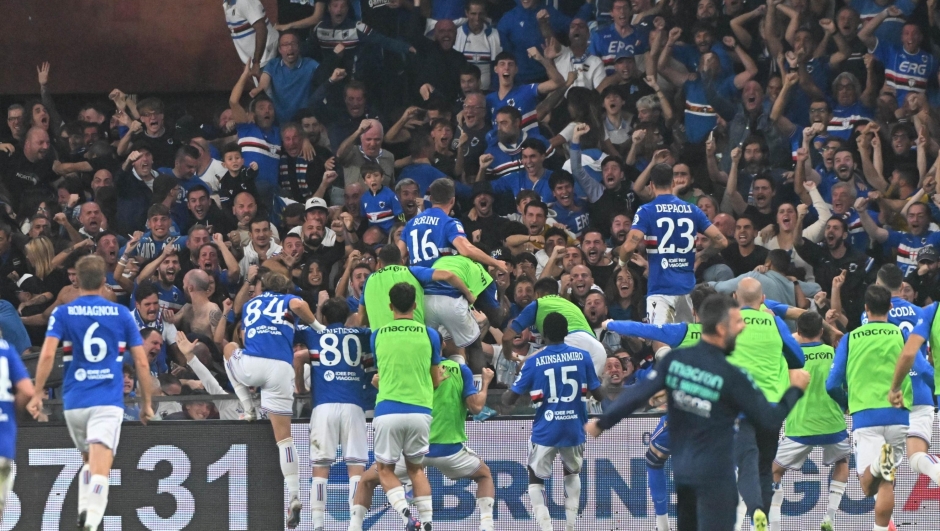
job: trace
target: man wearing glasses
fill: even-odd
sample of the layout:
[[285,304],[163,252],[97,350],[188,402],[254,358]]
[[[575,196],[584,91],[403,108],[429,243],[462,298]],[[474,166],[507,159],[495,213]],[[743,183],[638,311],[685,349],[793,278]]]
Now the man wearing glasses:
[[164,106],[162,101],[156,98],[147,98],[138,103],[139,121],[131,122],[130,133],[122,138],[118,146],[118,154],[123,157],[130,152],[132,143],[135,149],[146,146],[153,155],[153,168],[174,167],[176,151],[179,147],[173,135],[173,130],[167,128],[164,119]]
[[3,139],[3,143],[10,143],[18,146],[22,144],[25,133],[25,128],[23,120],[24,112],[24,107],[19,104],[14,104],[9,107],[7,113],[7,124],[12,135]]

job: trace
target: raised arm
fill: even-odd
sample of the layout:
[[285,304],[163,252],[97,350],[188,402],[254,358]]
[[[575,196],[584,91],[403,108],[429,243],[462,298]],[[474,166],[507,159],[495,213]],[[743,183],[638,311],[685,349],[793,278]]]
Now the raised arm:
[[764,16],[766,12],[766,5],[760,5],[755,9],[737,16],[730,21],[730,25],[736,39],[741,43],[744,48],[750,48],[753,41],[753,37],[744,25],[756,18],[760,18]]
[[[731,152],[731,167],[728,174],[728,179],[724,195],[721,206],[723,212],[735,215],[741,215],[747,207],[746,201],[737,190],[737,183],[742,150],[740,147],[734,147]],[[732,211],[727,211],[729,206]]]
[[869,202],[867,198],[857,198],[855,204],[855,208],[858,214],[863,227],[869,237],[879,243],[883,243],[889,239],[890,235],[887,229],[878,226],[868,213],[868,206]]
[[373,121],[370,119],[364,119],[360,124],[358,128],[348,137],[341,143],[337,150],[336,155],[337,159],[342,163],[348,160],[348,156],[353,146],[358,138],[373,126]]
[[734,76],[734,86],[741,90],[747,82],[754,78],[758,71],[756,64],[744,48],[731,36],[727,36],[723,38],[723,43],[727,46],[733,49],[739,59],[744,67],[743,71]]
[[577,181],[586,192],[588,201],[592,203],[596,201],[603,195],[604,187],[590,176],[583,167],[581,160],[580,140],[582,136],[590,131],[590,125],[583,123],[576,123],[574,129],[569,147],[571,166],[571,172]]
[[229,105],[232,112],[232,119],[237,124],[251,122],[251,117],[244,107],[243,108],[240,102],[247,81],[252,75],[252,69],[250,63],[245,65],[242,73],[231,91],[229,101]]
[[554,59],[558,53],[552,45],[545,48],[545,55],[539,52],[538,47],[532,47],[528,49],[528,54],[530,58],[540,63],[545,69],[549,80],[539,83],[538,88],[538,93],[543,95],[552,92],[565,85],[565,80],[558,71],[554,63]]
[[229,282],[236,283],[240,278],[240,267],[238,261],[224,241],[222,234],[216,232],[212,237],[213,241],[219,249],[219,251],[222,255],[228,274]]
[[873,51],[878,43],[878,39],[873,35],[877,29],[889,16],[898,17],[903,15],[900,9],[892,5],[883,10],[864,24],[858,35],[859,40],[866,45],[869,51]]
[[863,174],[867,183],[877,190],[883,193],[887,190],[888,184],[882,175],[878,167],[882,166],[881,155],[881,147],[880,138],[876,130],[869,141],[866,135],[859,135],[856,139],[860,158],[862,163]]
[[322,2],[318,2],[314,4],[314,13],[309,17],[286,24],[281,24],[275,25],[275,29],[280,32],[297,29],[306,29],[317,25],[323,19],[326,3]]
[[799,74],[795,72],[790,72],[785,75],[780,93],[774,102],[770,115],[770,121],[774,123],[777,128],[784,137],[789,137],[796,130],[796,126],[784,115],[792,89],[799,81]]

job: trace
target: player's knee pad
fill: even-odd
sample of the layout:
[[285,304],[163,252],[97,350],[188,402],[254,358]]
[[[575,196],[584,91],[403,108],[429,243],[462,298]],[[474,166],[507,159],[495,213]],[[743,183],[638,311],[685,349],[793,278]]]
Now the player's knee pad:
[[658,469],[664,468],[665,464],[668,459],[668,456],[661,456],[652,451],[652,449],[648,448],[646,454],[647,466],[651,468]]

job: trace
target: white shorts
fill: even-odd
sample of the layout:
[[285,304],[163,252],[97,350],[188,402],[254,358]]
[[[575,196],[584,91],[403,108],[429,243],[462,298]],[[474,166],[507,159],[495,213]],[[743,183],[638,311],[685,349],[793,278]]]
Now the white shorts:
[[[790,470],[797,470],[801,469],[806,459],[816,446],[802,444],[793,440],[786,436],[779,444],[776,456],[774,462],[779,465]],[[826,466],[830,466],[834,463],[851,455],[852,449],[850,440],[847,436],[844,440],[831,444],[819,445],[823,450],[823,461]]]
[[284,361],[253,356],[246,353],[241,349],[237,349],[226,362],[226,366],[229,376],[245,386],[261,388],[261,410],[270,415],[293,416],[293,410],[294,370],[292,365]]
[[603,373],[608,354],[607,350],[602,343],[601,343],[589,333],[581,330],[577,330],[568,334],[565,338],[565,344],[577,348],[587,351],[590,354],[598,379]]
[[649,324],[662,324],[693,321],[691,299],[690,295],[649,295],[647,298],[647,316]]
[[931,442],[933,425],[935,416],[934,407],[931,405],[922,405],[918,406],[913,406],[909,415],[909,427],[907,437],[916,437],[924,440],[929,446]]
[[887,426],[876,426],[859,428],[854,430],[852,436],[856,460],[856,470],[860,477],[871,464],[879,460],[882,445],[889,444],[894,448],[895,469],[897,468],[906,453],[906,442],[908,426],[902,425],[891,425]]
[[364,464],[368,463],[367,428],[365,415],[361,407],[353,404],[328,403],[319,405],[312,410],[310,421],[310,460],[314,465],[327,466],[335,462],[337,447],[342,446],[343,460],[349,465]]
[[461,297],[456,298],[444,295],[429,295],[425,294],[425,325],[429,328],[439,329],[443,327],[448,333],[457,347],[465,347],[473,343],[480,335],[480,327],[470,311],[469,304],[465,298]]
[[95,443],[101,444],[110,449],[116,456],[124,414],[124,409],[117,406],[93,406],[93,407],[65,410],[64,415],[69,433],[76,447],[83,453],[87,453],[90,444]]
[[584,445],[568,447],[549,447],[530,442],[528,458],[528,465],[532,470],[536,476],[542,479],[548,479],[552,476],[553,463],[556,455],[560,454],[564,468],[567,472],[576,473],[580,472],[583,461],[583,457]]
[[484,463],[474,451],[464,444],[461,450],[451,455],[440,457],[425,457],[423,463],[426,467],[432,467],[440,470],[443,475],[452,480],[456,480],[469,477],[476,473]]
[[422,463],[423,458],[429,452],[429,435],[431,420],[431,416],[427,414],[415,413],[393,414],[377,416],[373,421],[373,440],[375,459],[380,462],[387,464],[397,463],[403,453],[406,460],[411,463]]

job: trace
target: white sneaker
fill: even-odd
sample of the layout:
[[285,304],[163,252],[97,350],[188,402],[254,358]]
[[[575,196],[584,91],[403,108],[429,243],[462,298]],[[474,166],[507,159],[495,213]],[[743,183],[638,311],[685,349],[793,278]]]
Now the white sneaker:
[[888,481],[894,481],[895,456],[893,448],[890,444],[886,444],[882,445],[878,465],[881,478]]
[[289,529],[295,529],[300,522],[302,507],[302,502],[297,498],[293,498],[290,503],[286,527]]

